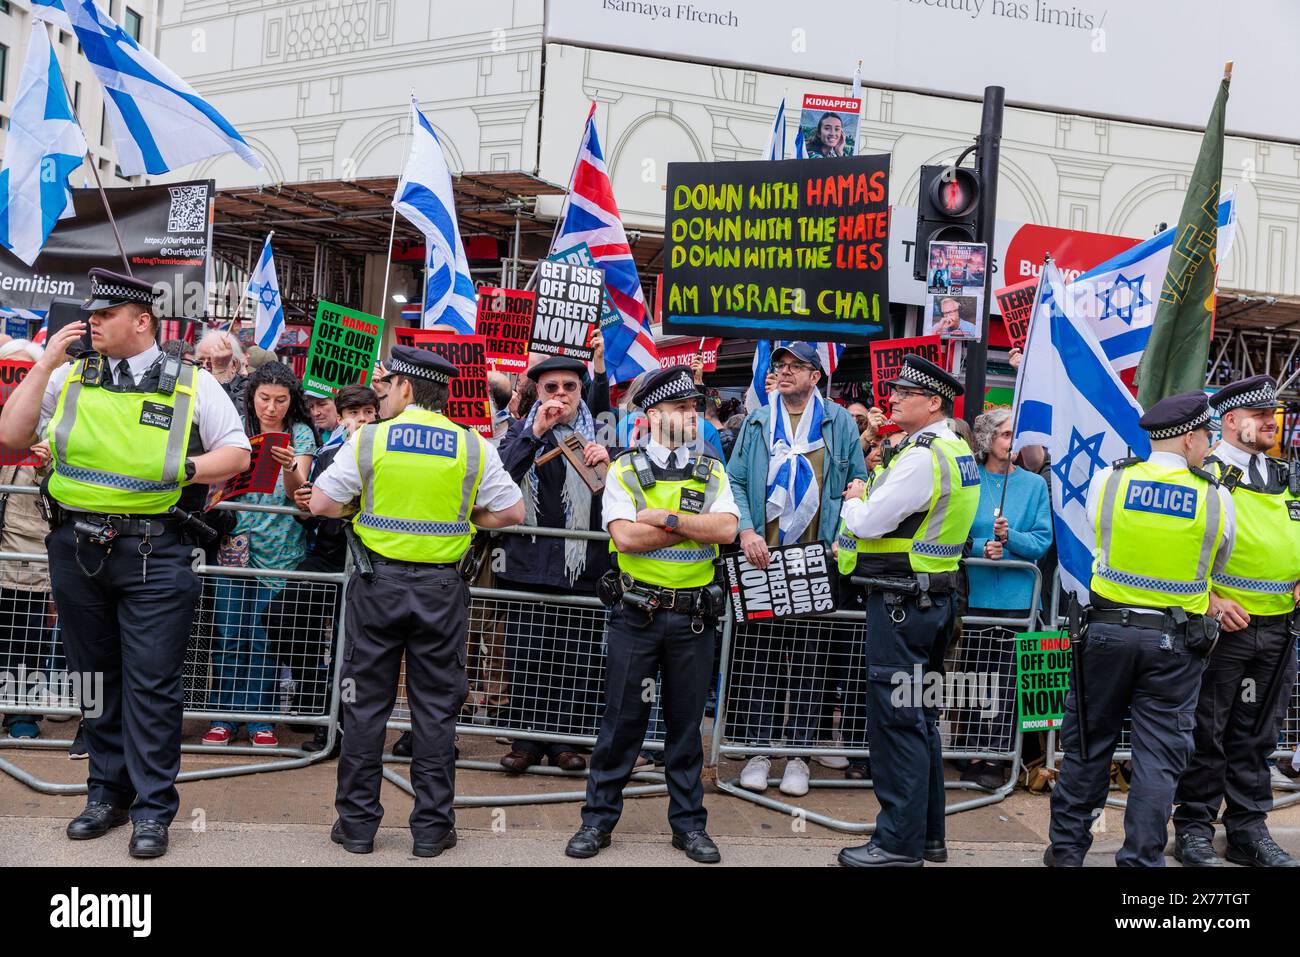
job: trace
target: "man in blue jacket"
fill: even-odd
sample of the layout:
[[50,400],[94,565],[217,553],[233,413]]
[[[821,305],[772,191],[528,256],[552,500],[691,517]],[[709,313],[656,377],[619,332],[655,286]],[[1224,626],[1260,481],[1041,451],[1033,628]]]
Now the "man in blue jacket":
[[[740,512],[740,545],[749,563],[760,570],[768,565],[770,546],[821,541],[829,552],[838,530],[843,492],[851,481],[868,477],[855,420],[845,409],[821,397],[817,387],[825,374],[814,345],[798,342],[773,351],[770,370],[778,377],[769,405],[750,414],[740,428],[727,472]],[[815,747],[826,699],[826,675],[831,633],[803,622],[798,631],[779,624],[749,627],[739,634],[731,700],[739,706],[731,719],[734,739],[765,749],[775,737],[783,737],[789,747]],[[779,786],[783,793],[798,797],[808,792],[809,765],[801,758],[790,758]],[[741,774],[741,786],[758,792],[767,789],[771,760],[762,754],[752,757]],[[791,715],[783,734],[776,723],[782,655],[789,655]]]

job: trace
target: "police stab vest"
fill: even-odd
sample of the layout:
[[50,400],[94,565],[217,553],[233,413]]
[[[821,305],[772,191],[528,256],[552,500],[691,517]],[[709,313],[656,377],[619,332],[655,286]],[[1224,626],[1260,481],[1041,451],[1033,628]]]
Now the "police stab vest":
[[107,379],[109,361],[94,353],[77,360],[63,386],[46,434],[55,464],[49,483],[50,496],[71,509],[118,514],[161,514],[179,502],[195,409],[197,368],[168,356],[161,357],[133,390],[98,382],[102,373]]
[[[648,508],[660,508],[679,513],[704,514],[709,512],[719,493],[723,477],[723,464],[713,457],[698,454],[689,460],[685,468],[661,468],[655,465],[643,449],[627,451],[617,458],[610,469],[609,480],[618,481],[631,497],[638,511]],[[714,579],[714,562],[719,553],[718,545],[684,541],[675,545],[643,553],[618,553],[619,570],[643,582],[665,588],[692,588],[707,585]],[[612,538],[608,549],[613,553],[617,552]]]
[[1210,573],[1221,540],[1224,519],[1218,488],[1208,473],[1140,461],[1126,466],[1118,462],[1104,484],[1097,509],[1096,530],[1097,553],[1093,564],[1090,588],[1097,595],[1118,605],[1157,608],[1181,607],[1194,614],[1203,614],[1208,607]]
[[[876,539],[857,539],[842,522],[837,540],[839,569],[847,576],[857,570],[866,575],[889,575],[954,571],[958,568],[979,503],[981,482],[978,467],[969,446],[960,438],[946,439],[926,432],[904,446],[927,449],[931,454],[931,493],[928,507],[903,518],[899,525],[884,537]],[[890,470],[902,457],[901,451],[870,485],[866,497],[869,504],[872,494],[884,486],[890,477]]]
[[1251,615],[1277,615],[1289,613],[1294,608],[1293,589],[1300,576],[1300,498],[1290,491],[1286,466],[1275,460],[1268,460],[1265,488],[1259,489],[1239,484],[1239,472],[1214,457],[1206,459],[1206,466],[1232,493],[1236,517],[1234,546],[1223,569],[1211,571],[1211,585],[1216,594],[1236,601]]
[[475,530],[470,520],[484,466],[484,440],[475,432],[463,428],[441,414],[410,406],[391,420],[363,426],[358,433],[354,451],[361,480],[361,508],[352,521],[358,537],[372,551],[394,560],[424,563],[449,563],[458,561],[469,547]]

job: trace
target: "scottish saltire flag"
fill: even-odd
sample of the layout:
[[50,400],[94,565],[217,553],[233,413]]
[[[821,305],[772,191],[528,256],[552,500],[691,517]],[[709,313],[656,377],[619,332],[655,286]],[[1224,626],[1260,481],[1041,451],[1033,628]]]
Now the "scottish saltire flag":
[[784,160],[786,152],[785,99],[783,98],[778,108],[774,124],[770,132],[768,141],[763,154],[763,158],[769,160]]
[[393,207],[421,231],[426,242],[425,285],[421,326],[428,329],[436,324],[450,326],[458,333],[473,334],[476,325],[477,294],[470,276],[467,258],[457,223],[451,174],[438,137],[412,97],[412,138],[409,156],[393,200]]
[[611,383],[627,382],[642,372],[660,368],[643,291],[634,259],[627,241],[598,139],[594,118],[596,105],[593,101],[588,114],[562,221],[550,248],[550,254],[585,242],[597,264],[604,271],[606,291],[619,314],[620,322],[602,330],[605,343],[605,359]]
[[285,321],[282,303],[272,251],[270,233],[266,239],[257,265],[250,280],[245,296],[256,303],[256,314],[254,330],[254,342],[261,348],[274,351],[284,331]]
[[32,15],[74,33],[105,92],[105,107],[121,169],[127,176],[162,173],[217,155],[233,151],[256,170],[263,164],[232,125],[216,109],[149,52],[145,50],[91,0],[32,0]]
[[7,137],[0,174],[0,244],[29,266],[34,262],[59,219],[74,214],[67,179],[81,165],[86,153],[86,142],[72,112],[45,25],[34,21]]
[[[1114,369],[1119,372],[1136,367],[1150,337],[1176,231],[1171,227],[1084,273],[1066,287],[1066,294],[1076,315],[1088,323]],[[1235,232],[1236,216],[1235,195],[1230,195],[1219,204],[1217,261],[1220,265],[1228,256]]]
[[1017,375],[1014,415],[1016,423],[1013,452],[1025,445],[1042,445],[1048,450],[1052,463],[1051,490],[1055,532],[1063,591],[1073,591],[1086,604],[1096,535],[1086,516],[1087,491],[1096,471],[1131,453],[1145,458],[1151,450],[1147,433],[1138,426],[1142,410],[1109,362],[1089,323],[1072,311],[1062,278],[1054,262],[1045,266],[1023,360]]

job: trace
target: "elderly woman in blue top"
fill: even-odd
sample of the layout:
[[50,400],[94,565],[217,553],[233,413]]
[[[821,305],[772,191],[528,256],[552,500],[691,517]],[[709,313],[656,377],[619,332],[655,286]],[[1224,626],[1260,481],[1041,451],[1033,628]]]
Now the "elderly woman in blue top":
[[[997,409],[981,414],[975,421],[973,446],[981,474],[981,497],[971,533],[971,556],[994,560],[1035,562],[1045,554],[1052,541],[1050,498],[1045,480],[1036,473],[1016,466],[1011,461],[1012,427],[1009,409]],[[962,635],[962,671],[997,675],[997,707],[959,712],[956,730],[966,747],[997,751],[1011,750],[1013,731],[1008,715],[1014,715],[1015,658],[1009,643],[1015,630],[977,627]],[[1033,574],[1027,570],[969,566],[969,616],[1028,618],[1033,596]],[[993,789],[1005,784],[1006,767],[1000,762],[973,760],[963,773],[962,778]]]

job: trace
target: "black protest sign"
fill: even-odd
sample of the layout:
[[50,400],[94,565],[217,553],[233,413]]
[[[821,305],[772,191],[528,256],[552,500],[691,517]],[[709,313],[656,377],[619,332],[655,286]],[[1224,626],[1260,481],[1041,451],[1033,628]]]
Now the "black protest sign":
[[591,267],[544,259],[538,266],[538,282],[536,306],[529,351],[546,356],[563,356],[589,362],[595,353],[589,344],[593,328],[599,323],[604,292],[604,274],[598,267]]
[[665,232],[664,333],[859,343],[882,336],[889,314],[888,273],[888,155],[870,155],[805,161],[669,163]]
[[730,595],[733,621],[739,624],[755,621],[770,621],[824,614],[835,611],[835,604],[831,576],[833,570],[826,547],[819,542],[781,546],[770,549],[770,562],[766,569],[760,570],[751,565],[742,552],[727,556],[724,561],[727,587]]

